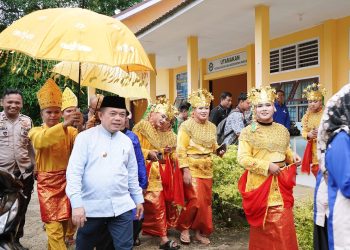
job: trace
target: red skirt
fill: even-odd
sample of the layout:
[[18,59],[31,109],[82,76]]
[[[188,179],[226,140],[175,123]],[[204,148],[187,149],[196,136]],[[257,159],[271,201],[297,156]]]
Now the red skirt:
[[38,172],[37,179],[37,188],[40,207],[41,217],[43,222],[57,221],[61,221],[68,220],[71,216],[71,209],[70,202],[65,192],[66,184],[66,170],[54,172]]
[[250,232],[249,249],[252,250],[297,250],[298,248],[293,216],[293,208],[284,208],[281,206],[274,207],[270,207],[268,208],[264,226],[255,227],[253,226],[250,227]]
[[212,213],[212,179],[196,178],[192,177],[192,185],[184,185],[184,191],[186,204],[182,210],[178,222],[178,226],[177,228],[181,231],[189,229],[198,230],[204,235],[208,236],[213,232]]
[[158,236],[162,237],[167,235],[167,229],[170,228],[175,227],[179,216],[179,213],[175,205],[169,202],[165,201],[165,196],[163,191],[155,192],[156,191],[146,192],[144,206],[144,219],[142,227],[143,234]]

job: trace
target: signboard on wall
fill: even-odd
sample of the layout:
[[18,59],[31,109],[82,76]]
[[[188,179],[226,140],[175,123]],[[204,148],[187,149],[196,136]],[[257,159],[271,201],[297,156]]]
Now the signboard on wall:
[[208,73],[212,73],[218,71],[236,67],[243,66],[247,64],[247,52],[243,52],[239,53],[220,58],[215,60],[209,61],[208,60],[207,67]]
[[183,72],[176,75],[176,83],[177,99],[187,99],[188,93],[187,73],[188,72]]

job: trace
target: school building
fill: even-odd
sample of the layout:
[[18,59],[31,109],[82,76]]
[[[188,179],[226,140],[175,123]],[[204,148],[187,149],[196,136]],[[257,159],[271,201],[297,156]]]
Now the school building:
[[[212,92],[215,98],[213,105],[219,104],[219,96],[222,91],[229,91],[233,94],[234,104],[240,92],[246,92],[252,87],[270,84],[277,89],[284,89],[286,97],[286,102],[290,112],[291,120],[300,121],[306,110],[307,102],[302,97],[302,91],[309,83],[320,82],[327,90],[327,99],[349,81],[350,69],[350,0],[186,0],[146,0],[114,16],[120,20],[133,31],[147,52],[156,72],[150,74],[149,92],[153,101],[158,96],[165,96],[178,105],[185,100],[190,91],[205,87]],[[146,100],[134,100],[132,105],[136,121],[140,118],[147,104]]]

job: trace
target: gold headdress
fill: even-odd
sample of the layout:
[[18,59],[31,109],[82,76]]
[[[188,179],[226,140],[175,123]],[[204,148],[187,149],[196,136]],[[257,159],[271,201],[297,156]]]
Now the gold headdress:
[[255,106],[259,103],[265,103],[267,102],[274,103],[274,102],[276,98],[276,93],[275,89],[274,89],[269,86],[265,86],[260,88],[254,89],[251,90],[248,95],[248,99],[251,103],[254,107]]
[[323,86],[322,85],[318,83],[314,83],[312,84],[307,86],[303,91],[303,96],[305,99],[306,97],[308,101],[318,101],[322,100],[326,93],[326,89],[321,87]]
[[78,104],[78,100],[76,96],[72,91],[70,88],[66,87],[64,91],[63,90],[62,99],[62,105],[61,109],[63,112],[66,108],[73,107],[77,107]]
[[198,89],[198,90],[191,93],[188,98],[188,102],[190,103],[193,108],[205,106],[207,107],[210,106],[211,101],[215,99],[214,98],[210,92],[209,92],[205,89]]
[[151,106],[151,108],[150,112],[155,112],[160,113],[166,115],[169,120],[173,120],[175,117],[177,113],[177,109],[172,105],[170,103],[166,98],[162,97],[158,99],[157,99],[156,103]]
[[42,110],[49,107],[60,107],[61,109],[62,103],[62,93],[59,87],[58,87],[53,79],[49,78],[39,91],[37,92],[37,96],[40,108]]

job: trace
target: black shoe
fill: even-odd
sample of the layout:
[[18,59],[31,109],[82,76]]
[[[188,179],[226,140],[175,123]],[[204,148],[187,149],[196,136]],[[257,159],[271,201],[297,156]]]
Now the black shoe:
[[141,242],[139,238],[138,238],[134,241],[133,245],[136,246],[140,246],[141,244]]
[[16,250],[29,250],[29,248],[27,248],[21,245],[22,244],[18,241],[19,242],[14,242],[14,244],[13,244]]

